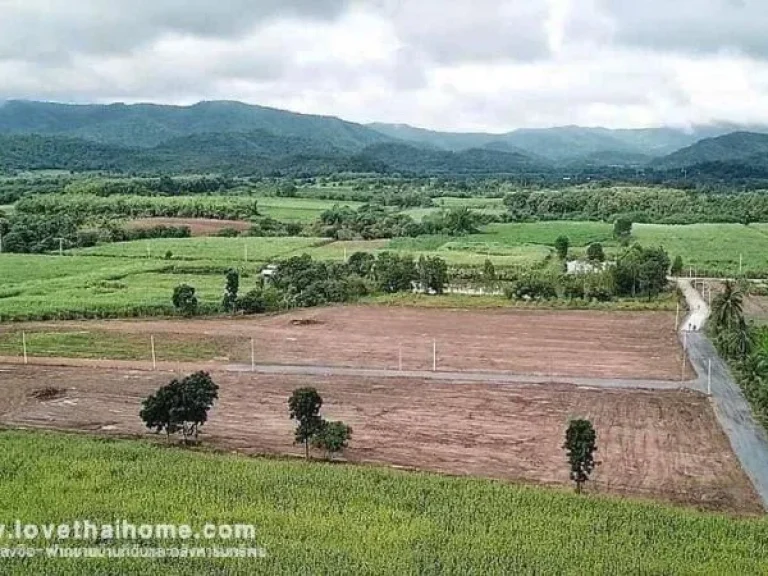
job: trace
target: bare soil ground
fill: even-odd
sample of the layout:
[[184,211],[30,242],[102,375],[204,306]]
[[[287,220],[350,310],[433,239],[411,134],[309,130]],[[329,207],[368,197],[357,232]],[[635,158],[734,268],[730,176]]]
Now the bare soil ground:
[[[595,390],[563,385],[463,384],[418,380],[377,380],[214,372],[221,398],[204,429],[204,443],[251,454],[264,453],[298,455],[303,451],[292,444],[293,425],[288,419],[286,401],[294,387],[315,385],[325,399],[323,413],[326,418],[343,420],[351,425],[355,435],[345,458],[351,461],[394,465],[460,475],[472,475],[556,485],[569,484],[561,443],[569,417],[590,417],[597,428],[600,464],[587,490],[653,498],[711,509],[748,514],[761,512],[760,503],[737,461],[704,396],[685,391]],[[170,379],[173,373],[93,368],[30,366],[1,366],[0,371],[0,423],[7,425],[83,431],[117,435],[147,434],[137,416],[142,398]]]
[[173,227],[185,226],[189,227],[192,236],[211,236],[223,229],[230,228],[240,231],[244,231],[250,229],[251,225],[249,222],[236,220],[223,220],[207,219],[185,218],[174,218],[157,217],[153,218],[148,218],[132,220],[127,223],[127,227],[135,229],[151,228],[157,226],[175,226]]
[[235,343],[224,361],[250,363],[250,337],[255,338],[256,362],[266,364],[290,364],[398,369],[401,354],[404,370],[432,370],[433,341],[437,350],[437,368],[444,371],[501,371],[548,376],[674,380],[680,378],[682,351],[674,330],[674,314],[665,312],[534,311],[520,310],[459,310],[374,306],[340,306],[331,308],[304,309],[281,315],[231,319],[110,321],[41,323],[11,326],[0,330],[41,330],[62,329],[118,331],[123,333],[154,335],[159,347],[168,339],[193,342],[197,339],[226,338]]

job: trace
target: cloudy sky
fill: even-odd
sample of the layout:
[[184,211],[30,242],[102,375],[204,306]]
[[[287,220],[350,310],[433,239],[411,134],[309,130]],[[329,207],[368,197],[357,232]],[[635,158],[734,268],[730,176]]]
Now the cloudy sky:
[[768,0],[67,0],[0,0],[0,99],[20,98],[76,102],[146,101],[183,104],[212,99],[238,100],[304,112],[334,115],[360,122],[379,121],[411,124],[435,129],[500,132],[516,128],[573,124],[610,127],[677,126],[715,122],[768,123]]

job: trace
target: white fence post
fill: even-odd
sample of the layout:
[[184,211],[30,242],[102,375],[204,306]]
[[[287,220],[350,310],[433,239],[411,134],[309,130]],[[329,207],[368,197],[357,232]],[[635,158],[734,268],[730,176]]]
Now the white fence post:
[[24,364],[28,364],[28,356],[27,351],[26,336],[24,331],[22,332],[22,336],[23,354]]
[[157,369],[156,355],[155,346],[155,340],[154,335],[151,335],[151,352],[152,356],[153,370]]

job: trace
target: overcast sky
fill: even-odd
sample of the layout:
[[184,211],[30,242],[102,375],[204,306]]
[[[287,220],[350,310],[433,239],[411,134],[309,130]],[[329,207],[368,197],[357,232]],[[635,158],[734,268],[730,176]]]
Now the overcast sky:
[[768,0],[95,0],[0,0],[0,99],[20,98],[76,102],[144,101],[187,104],[201,100],[230,99],[304,112],[334,115],[358,122],[383,121],[447,130],[500,132],[516,128],[573,124],[610,127],[677,126],[715,122],[768,123]]

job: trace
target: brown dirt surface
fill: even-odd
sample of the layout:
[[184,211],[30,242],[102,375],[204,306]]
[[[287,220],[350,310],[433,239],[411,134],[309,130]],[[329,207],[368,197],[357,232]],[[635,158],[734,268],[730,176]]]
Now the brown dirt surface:
[[127,228],[138,229],[151,228],[157,226],[172,226],[174,227],[185,226],[189,227],[192,236],[210,236],[225,228],[231,228],[242,232],[250,229],[251,225],[249,222],[236,220],[199,219],[195,218],[175,218],[155,217],[132,220],[126,223]]
[[250,337],[255,338],[256,363],[355,367],[379,369],[398,369],[401,350],[403,370],[432,370],[433,340],[437,348],[437,366],[440,371],[498,371],[547,376],[674,380],[680,378],[682,353],[674,328],[674,313],[516,310],[461,310],[375,306],[338,306],[328,308],[304,309],[273,316],[187,320],[139,320],[42,323],[12,326],[4,329],[48,330],[52,329],[111,330],[133,334],[154,334],[159,346],[165,338],[191,342],[198,338],[228,338],[241,344],[232,346],[227,359],[232,362],[250,362]]
[[[287,399],[293,389],[309,385],[317,387],[324,399],[323,414],[328,419],[340,419],[353,426],[353,440],[344,457],[350,461],[391,465],[459,475],[472,475],[561,486],[569,483],[562,441],[569,417],[591,418],[598,432],[599,465],[586,490],[651,498],[710,509],[749,514],[761,512],[760,502],[735,458],[705,396],[685,391],[595,390],[565,385],[450,383],[421,380],[272,375],[214,372],[213,377],[220,386],[220,399],[203,430],[205,444],[249,454],[300,455],[303,449],[292,444],[293,424],[287,417]],[[94,432],[115,435],[149,435],[137,416],[142,399],[172,378],[172,372],[152,372],[121,369],[33,366],[1,366],[0,371],[0,422],[5,425]],[[47,400],[34,397],[36,391],[53,387],[66,391]]]

